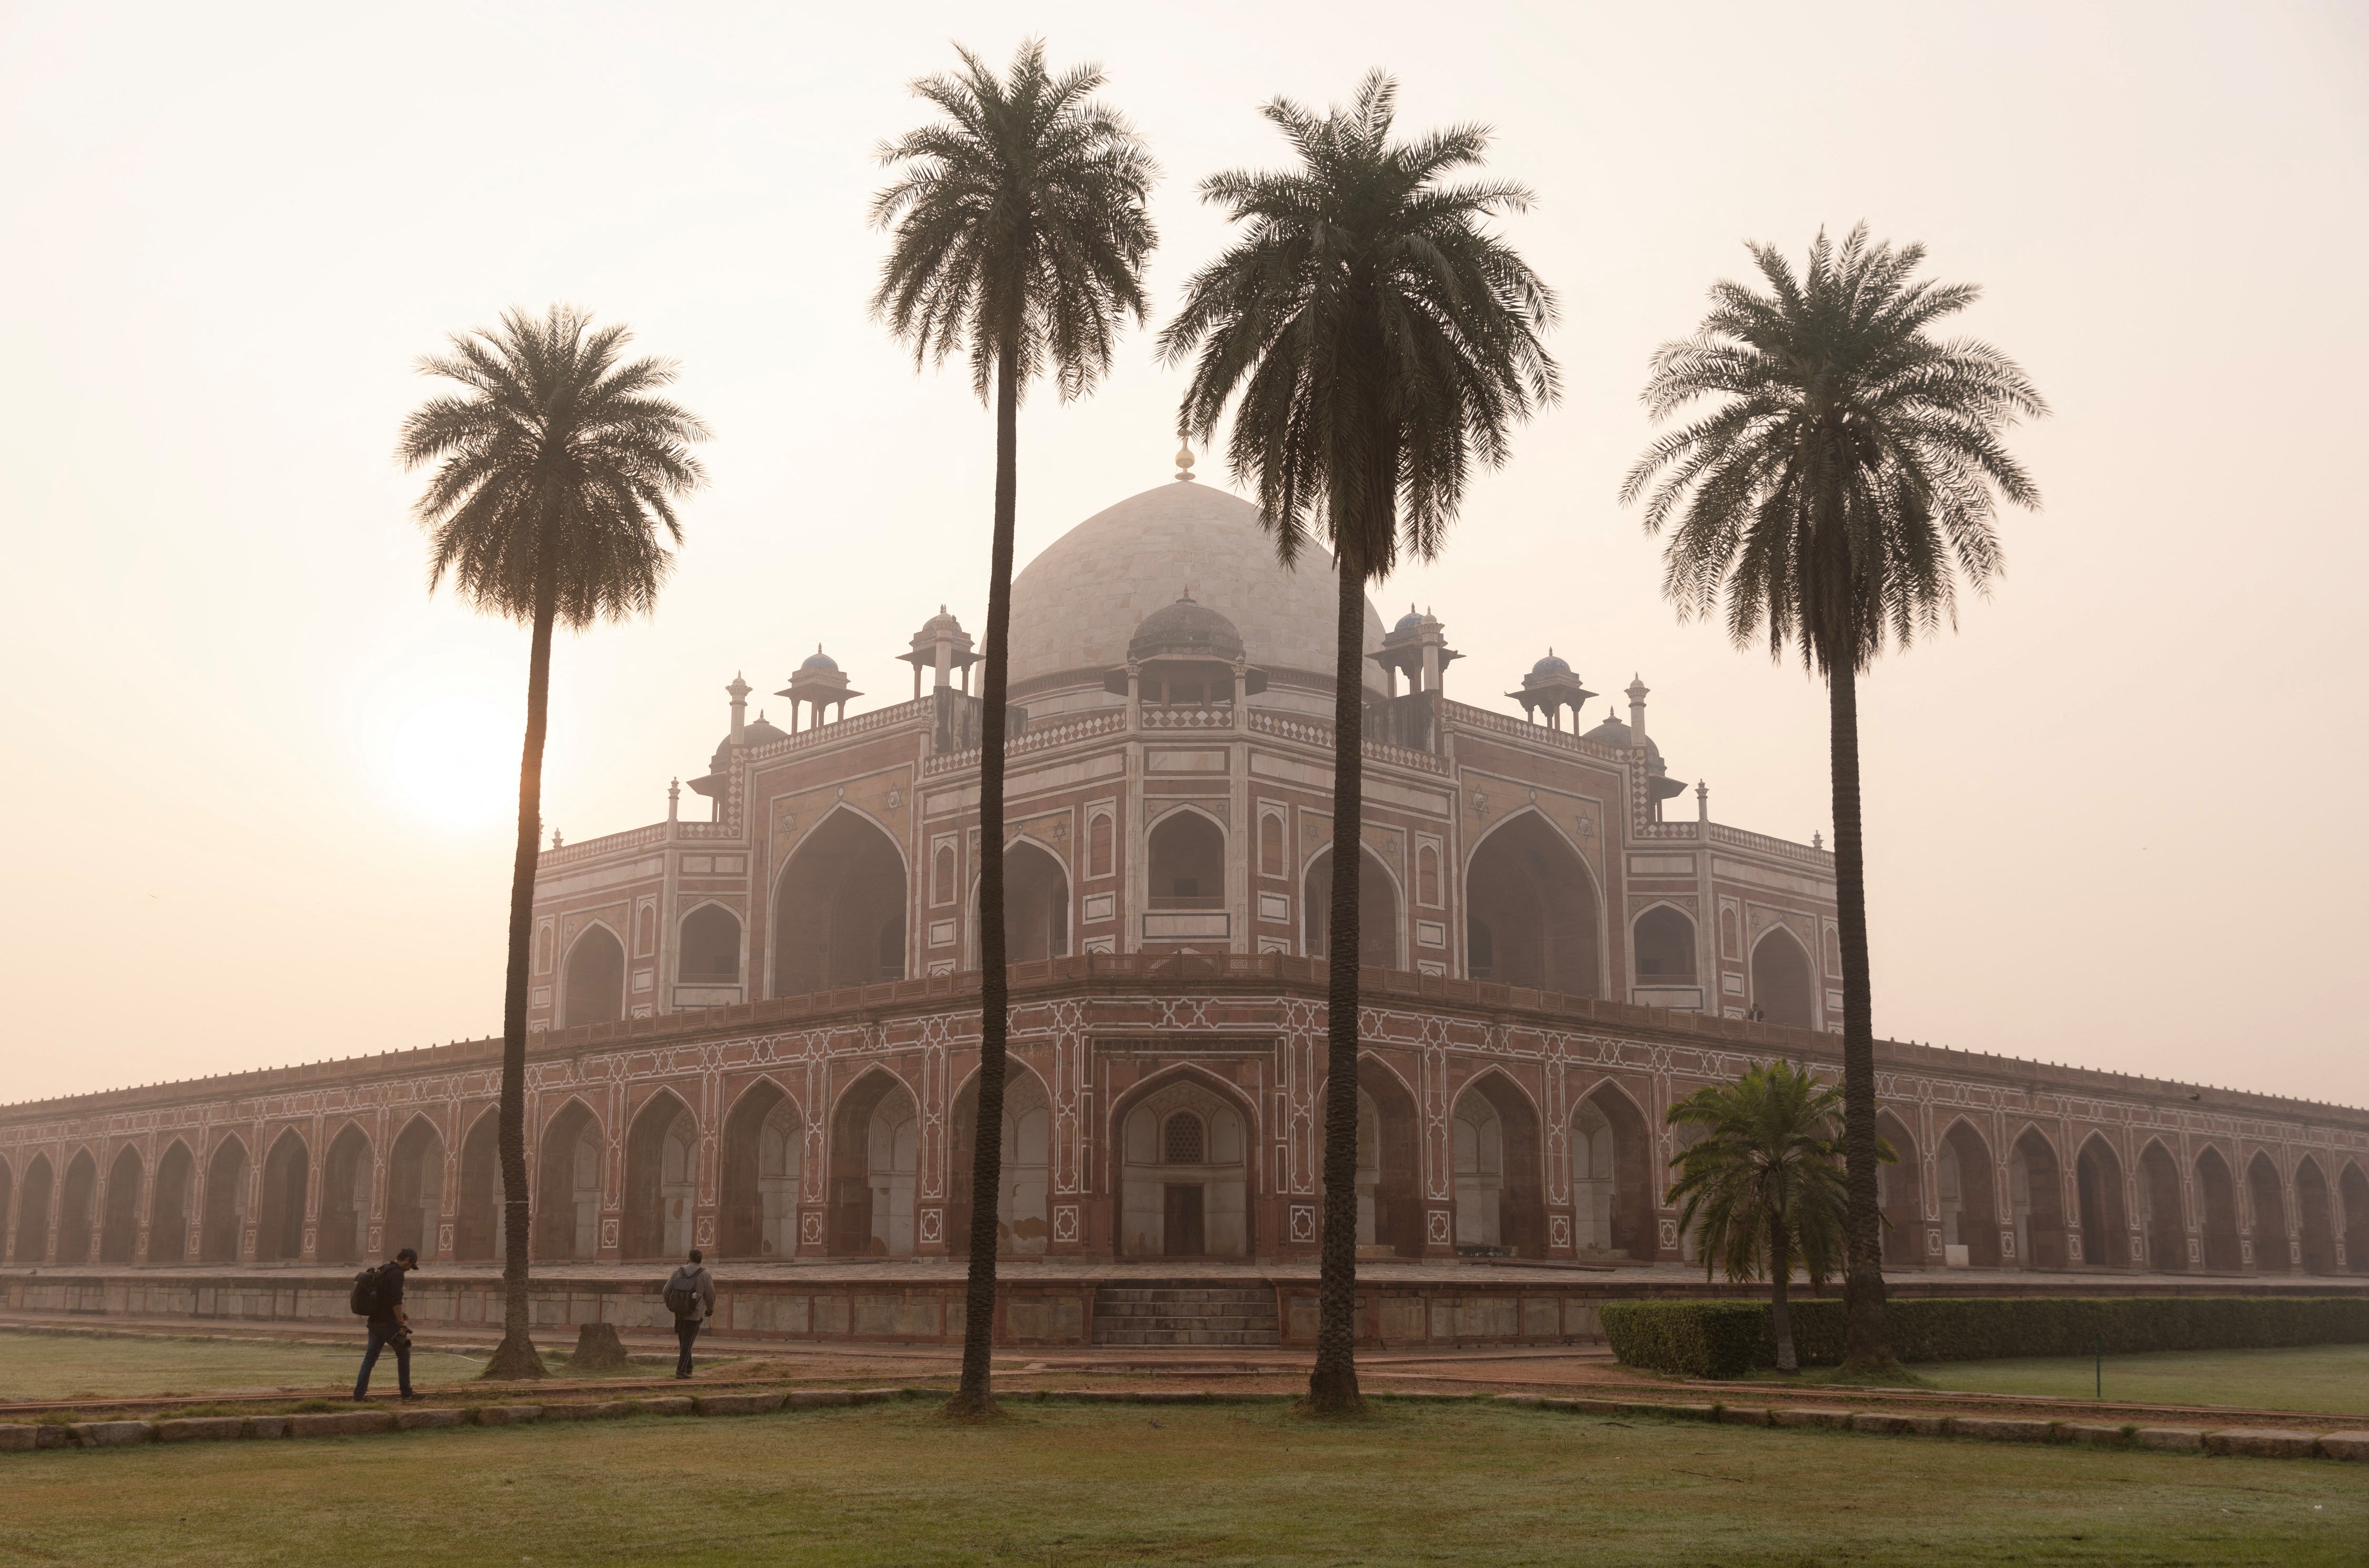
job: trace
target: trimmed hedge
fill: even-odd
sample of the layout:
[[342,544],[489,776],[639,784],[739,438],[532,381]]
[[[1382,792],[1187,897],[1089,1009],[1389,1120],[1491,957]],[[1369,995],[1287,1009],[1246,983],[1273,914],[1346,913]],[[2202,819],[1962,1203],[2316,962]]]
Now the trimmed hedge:
[[[2369,1343],[2369,1298],[2192,1297],[2188,1298],[2033,1298],[1894,1299],[1884,1307],[1894,1354],[1904,1363],[2088,1355],[2101,1345],[2107,1354]],[[1611,1349],[1626,1366],[1723,1379],[1775,1364],[1774,1338],[1766,1301],[1659,1301],[1604,1304],[1600,1313]],[[1797,1357],[1805,1366],[1839,1364],[1844,1344],[1843,1302],[1829,1296],[1791,1301]]]

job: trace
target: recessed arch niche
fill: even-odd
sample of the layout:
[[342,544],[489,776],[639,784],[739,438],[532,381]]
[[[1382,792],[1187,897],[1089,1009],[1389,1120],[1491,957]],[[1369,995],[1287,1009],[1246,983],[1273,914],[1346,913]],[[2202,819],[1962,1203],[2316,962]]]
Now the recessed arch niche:
[[1626,1094],[1607,1084],[1582,1098],[1574,1108],[1568,1139],[1573,1182],[1574,1248],[1580,1253],[1650,1261],[1655,1254],[1653,1211],[1657,1195],[1653,1189],[1652,1138],[1642,1115]]
[[2083,1263],[2091,1266],[2116,1266],[2127,1264],[2129,1229],[2123,1197],[2124,1185],[2120,1162],[2108,1140],[2094,1133],[2082,1143],[2076,1160],[2076,1186],[2084,1246]]
[[1120,1255],[1133,1257],[1248,1257],[1253,1250],[1249,1170],[1250,1126],[1238,1103],[1190,1073],[1161,1080],[1131,1099],[1119,1115]]
[[772,905],[772,996],[787,997],[904,978],[909,881],[904,858],[888,833],[853,809],[837,809],[798,843],[778,881]]
[[739,1257],[790,1257],[798,1246],[798,1196],[804,1158],[805,1121],[796,1102],[769,1078],[757,1082],[740,1093],[726,1119],[720,1186],[719,1246],[723,1255]]
[[140,1207],[145,1168],[136,1148],[128,1144],[120,1150],[111,1166],[106,1189],[98,1261],[104,1264],[132,1264],[137,1248]]
[[629,1258],[681,1260],[692,1246],[700,1137],[696,1118],[683,1100],[664,1091],[649,1099],[632,1121],[626,1140],[622,1255]]
[[1505,818],[1481,841],[1468,859],[1465,880],[1468,965],[1471,979],[1591,998],[1602,996],[1602,898],[1594,875],[1568,840],[1535,810],[1526,809]]
[[[1049,1242],[1050,1101],[1041,1079],[1022,1062],[1008,1059],[1001,1128],[997,1243],[1000,1256],[1043,1256]],[[950,1255],[969,1256],[973,1221],[979,1083],[975,1072],[956,1099],[949,1129],[948,1201],[945,1241]]]
[[582,1101],[571,1098],[544,1126],[535,1173],[536,1191],[530,1230],[532,1257],[547,1261],[589,1260],[598,1256],[604,1134],[597,1117]]
[[398,1134],[390,1156],[385,1221],[385,1249],[390,1254],[406,1247],[413,1249],[423,1264],[440,1259],[438,1244],[444,1179],[444,1143],[437,1128],[426,1116],[414,1116]]
[[[1358,895],[1358,962],[1363,966],[1394,969],[1401,967],[1401,915],[1397,887],[1386,866],[1369,847],[1361,851]],[[1302,903],[1306,953],[1310,957],[1329,958],[1333,890],[1332,851],[1329,845],[1310,862],[1303,876]]]
[[1477,1255],[1544,1256],[1546,1231],[1538,1120],[1527,1098],[1503,1073],[1485,1072],[1459,1094],[1451,1119],[1455,1176],[1455,1239],[1459,1252]]
[[1797,937],[1783,925],[1772,926],[1755,943],[1750,962],[1752,1000],[1766,1022],[1803,1029],[1815,1028],[1815,1012],[1810,958]]

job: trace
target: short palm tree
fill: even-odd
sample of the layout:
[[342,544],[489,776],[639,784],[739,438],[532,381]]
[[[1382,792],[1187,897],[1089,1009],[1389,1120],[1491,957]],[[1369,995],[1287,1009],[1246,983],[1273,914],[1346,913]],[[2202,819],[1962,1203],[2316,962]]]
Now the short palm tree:
[[1480,164],[1489,132],[1466,125],[1406,143],[1391,142],[1396,84],[1377,72],[1365,77],[1351,106],[1321,118],[1281,97],[1263,110],[1299,154],[1299,166],[1280,173],[1224,172],[1203,182],[1201,194],[1249,231],[1191,280],[1184,308],[1160,338],[1164,361],[1194,361],[1178,422],[1185,438],[1207,440],[1238,398],[1228,452],[1230,473],[1256,489],[1263,521],[1286,566],[1296,564],[1317,536],[1328,540],[1339,574],[1327,1070],[1318,1350],[1308,1404],[1322,1413],[1359,1407],[1354,1345],[1362,704],[1366,584],[1387,576],[1402,553],[1428,560],[1440,551],[1475,463],[1495,467],[1509,456],[1511,427],[1558,395],[1557,371],[1540,338],[1556,315],[1552,293],[1485,223],[1529,205],[1530,192],[1513,182],[1445,184],[1446,177]]
[[465,389],[429,400],[405,421],[397,453],[406,469],[432,464],[435,471],[413,510],[430,535],[429,590],[450,578],[471,606],[531,627],[527,704],[509,914],[498,1139],[504,1204],[505,1333],[485,1374],[491,1379],[543,1375],[529,1333],[530,1201],[525,1159],[523,1088],[532,918],[553,632],[650,612],[682,535],[673,501],[704,481],[691,447],[709,435],[698,418],[657,393],[675,377],[671,362],[650,358],[619,361],[630,334],[622,326],[594,327],[583,311],[555,305],[540,320],[512,309],[497,328],[452,336],[449,353],[422,358],[419,370]]
[[1016,496],[1016,410],[1030,381],[1049,372],[1063,401],[1086,395],[1108,370],[1116,336],[1129,318],[1146,318],[1141,270],[1156,241],[1146,203],[1157,169],[1144,143],[1121,117],[1090,97],[1105,80],[1093,65],[1051,74],[1041,40],[1023,43],[1005,79],[965,49],[961,72],[917,80],[912,90],[946,117],[880,147],[880,161],[899,170],[872,203],[872,221],[893,236],[872,308],[924,366],[966,352],[976,393],[994,409],[996,456],[981,717],[979,913],[982,964],[982,1022],[964,1366],[951,1413],[980,1413],[989,1407],[1008,1014],[1004,896],[1004,792],[1009,624]]
[[1708,1278],[1716,1265],[1733,1284],[1757,1281],[1765,1271],[1771,1286],[1771,1322],[1780,1371],[1799,1370],[1789,1310],[1790,1276],[1798,1257],[1814,1287],[1831,1276],[1843,1250],[1846,1195],[1837,1125],[1843,1093],[1837,1086],[1820,1084],[1805,1070],[1780,1060],[1751,1068],[1737,1080],[1708,1085],[1670,1107],[1666,1120],[1674,1127],[1700,1128],[1702,1135],[1674,1161],[1679,1174],[1665,1201],[1681,1206],[1680,1228],[1693,1236]]
[[1977,299],[1977,287],[1913,280],[1925,249],[1871,243],[1862,223],[1836,250],[1821,232],[1800,275],[1772,246],[1750,247],[1768,292],[1722,280],[1710,292],[1713,308],[1691,338],[1658,349],[1643,398],[1657,421],[1710,399],[1714,406],[1655,440],[1624,481],[1623,503],[1647,496],[1646,530],[1669,532],[1664,588],[1685,618],[1723,612],[1727,632],[1740,647],[1765,636],[1775,658],[1795,644],[1806,666],[1828,680],[1837,912],[1843,973],[1845,1139],[1848,1165],[1847,1367],[1872,1370],[1888,1365],[1876,1169],[1875,1093],[1855,681],[1889,643],[1905,647],[1954,614],[1958,577],[1979,593],[2002,566],[1994,523],[1997,499],[2036,508],[2039,492],[2000,440],[2004,429],[2047,407],[2016,363],[1981,340],[1935,338],[1928,329]]

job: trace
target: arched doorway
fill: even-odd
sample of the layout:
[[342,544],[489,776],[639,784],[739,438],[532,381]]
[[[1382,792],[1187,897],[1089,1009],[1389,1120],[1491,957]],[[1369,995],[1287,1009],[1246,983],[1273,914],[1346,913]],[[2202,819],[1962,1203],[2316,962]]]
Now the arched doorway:
[[2054,1148],[2037,1127],[2027,1127],[2012,1148],[2008,1165],[2009,1191],[2017,1256],[2022,1267],[2061,1269],[2067,1266],[2068,1249],[2064,1220],[2063,1188],[2060,1169]]
[[2158,1271],[2181,1272],[2191,1268],[2180,1181],[2172,1157],[2160,1142],[2151,1140],[2141,1151],[2138,1174],[2141,1227],[2148,1268]]
[[[459,1174],[460,1190],[455,1219],[454,1253],[456,1261],[487,1261],[505,1255],[506,1241],[498,1139],[499,1117],[498,1109],[489,1107],[477,1116],[463,1138]],[[541,1229],[544,1221],[541,1217],[531,1217],[531,1231]]]
[[589,1260],[598,1256],[600,1211],[601,1207],[603,1133],[597,1118],[581,1100],[570,1099],[545,1126],[535,1176],[537,1189],[530,1230],[532,1256],[541,1261]]
[[415,1116],[396,1138],[390,1158],[385,1227],[385,1250],[391,1254],[406,1247],[414,1249],[422,1264],[438,1260],[444,1170],[442,1139],[434,1125],[425,1116]]
[[196,1166],[189,1146],[175,1139],[158,1162],[150,1202],[150,1239],[147,1258],[151,1264],[182,1264],[194,1254],[194,1215],[190,1199]]
[[1606,1084],[1581,1100],[1574,1110],[1570,1136],[1574,1202],[1574,1247],[1583,1256],[1596,1254],[1649,1262],[1655,1256],[1652,1142],[1643,1116],[1626,1094]]
[[[1008,1064],[1001,1127],[998,1246],[999,1255],[1044,1255],[1049,1240],[1050,1100],[1038,1076],[1013,1060]],[[950,1125],[946,1245],[951,1255],[967,1256],[970,1253],[978,1116],[978,1081],[975,1074],[957,1096]]]
[[1503,1074],[1492,1071],[1472,1082],[1458,1098],[1451,1122],[1455,1161],[1456,1243],[1459,1253],[1474,1255],[1544,1256],[1546,1226],[1538,1121],[1526,1096]]
[[309,1153],[300,1135],[291,1127],[271,1145],[264,1162],[257,1250],[258,1262],[292,1261],[301,1258],[310,1169]]
[[47,1261],[50,1212],[54,1186],[53,1170],[46,1155],[37,1155],[29,1165],[17,1201],[12,1261],[21,1264],[40,1264]]
[[2208,1146],[2198,1155],[2195,1165],[2204,1267],[2214,1272],[2239,1272],[2244,1265],[2237,1222],[2234,1181],[2230,1169],[2217,1150]]
[[2248,1166],[2248,1185],[2253,1220],[2254,1266],[2260,1272],[2291,1273],[2293,1263],[2283,1188],[2277,1170],[2266,1154],[2259,1150]]
[[[1359,1075],[1359,1129],[1357,1148],[1358,1242],[1361,1248],[1377,1248],[1379,1255],[1414,1258],[1423,1255],[1425,1212],[1421,1193],[1420,1119],[1415,1100],[1396,1074],[1369,1055],[1361,1058]],[[1325,1104],[1320,1089],[1317,1104]]]
[[1919,1150],[1905,1124],[1890,1111],[1881,1111],[1877,1118],[1877,1133],[1895,1155],[1894,1162],[1877,1164],[1878,1207],[1883,1218],[1883,1259],[1887,1265],[1912,1266],[1940,1261],[1928,1255],[1925,1223],[1919,1196]]
[[1007,963],[1023,963],[1066,956],[1069,950],[1070,901],[1068,874],[1059,861],[1047,850],[1027,838],[1019,838],[1007,846],[1005,861],[1005,936]]
[[1808,1030],[1816,1026],[1811,963],[1807,953],[1795,936],[1783,926],[1774,926],[1755,944],[1750,963],[1752,1001],[1765,1022]]
[[1936,1176],[1945,1246],[1964,1246],[1969,1266],[1996,1268],[2000,1263],[1994,1166],[1986,1143],[1970,1124],[1960,1119],[1945,1134],[1937,1150]]
[[204,1188],[200,1246],[201,1261],[207,1263],[235,1263],[239,1259],[248,1201],[249,1173],[247,1151],[240,1139],[230,1135],[218,1145],[208,1164]]
[[562,1028],[617,1022],[624,1017],[625,952],[621,939],[606,926],[596,922],[585,930],[570,948],[564,967],[562,991]]
[[902,856],[887,832],[852,810],[840,809],[807,836],[795,850],[778,882],[773,901],[772,996],[793,996],[904,978],[908,898],[907,869]]
[[120,1151],[111,1167],[107,1186],[98,1261],[104,1264],[132,1264],[137,1248],[139,1219],[144,1167],[136,1149],[128,1145]]
[[1249,1171],[1250,1127],[1238,1104],[1191,1074],[1163,1079],[1125,1106],[1120,1116],[1120,1253],[1131,1257],[1245,1257],[1253,1255]]
[[2369,1177],[2356,1162],[2348,1162],[2339,1178],[2338,1191],[2342,1211],[2345,1265],[2355,1274],[2369,1274]]
[[1536,811],[1526,809],[1505,818],[1481,841],[1468,859],[1465,881],[1469,973],[1475,979],[1590,998],[1603,996],[1601,898],[1594,875],[1568,840]]
[[2324,1174],[2316,1158],[2306,1155],[2297,1164],[2295,1180],[2302,1265],[2306,1272],[2314,1275],[2333,1275],[2339,1272],[2336,1260],[2336,1239],[2329,1193]]
[[2076,1162],[2076,1180],[2086,1264],[2094,1266],[2121,1266],[2127,1262],[2129,1229],[2124,1207],[2123,1176],[2113,1150],[2102,1137],[2093,1134],[2083,1143]]
[[834,1113],[830,1153],[831,1184],[829,1225],[831,1253],[843,1256],[911,1256],[915,1250],[919,1135],[917,1103],[910,1091],[888,1072],[876,1070],[863,1076],[842,1094]]
[[87,1149],[77,1151],[68,1165],[61,1194],[55,1259],[60,1265],[80,1265],[90,1262],[97,1176],[97,1162]]
[[[1360,965],[1393,969],[1401,967],[1401,917],[1397,890],[1387,868],[1370,850],[1361,851],[1358,949]],[[1303,879],[1303,910],[1307,956],[1319,958],[1330,956],[1332,883],[1332,852],[1328,846],[1310,862]]]
[[324,1162],[323,1182],[316,1240],[316,1259],[325,1263],[359,1261],[367,1255],[367,1228],[373,1162],[368,1140],[358,1125],[349,1122],[332,1140]]
[[724,1256],[791,1258],[798,1249],[798,1200],[806,1123],[795,1102],[771,1080],[761,1080],[739,1094],[726,1120],[720,1185],[719,1238]]
[[632,1122],[625,1145],[625,1186],[622,1256],[641,1259],[683,1258],[692,1245],[699,1138],[696,1121],[687,1105],[673,1094],[662,1092],[651,1099]]

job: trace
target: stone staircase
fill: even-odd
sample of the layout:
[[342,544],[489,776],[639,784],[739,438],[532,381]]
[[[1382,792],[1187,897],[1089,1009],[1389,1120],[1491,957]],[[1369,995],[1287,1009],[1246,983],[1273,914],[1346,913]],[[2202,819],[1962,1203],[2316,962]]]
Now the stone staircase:
[[1093,1343],[1101,1347],[1275,1347],[1280,1344],[1275,1289],[1267,1284],[1221,1285],[1179,1280],[1140,1280],[1122,1284],[1100,1283],[1095,1295]]

